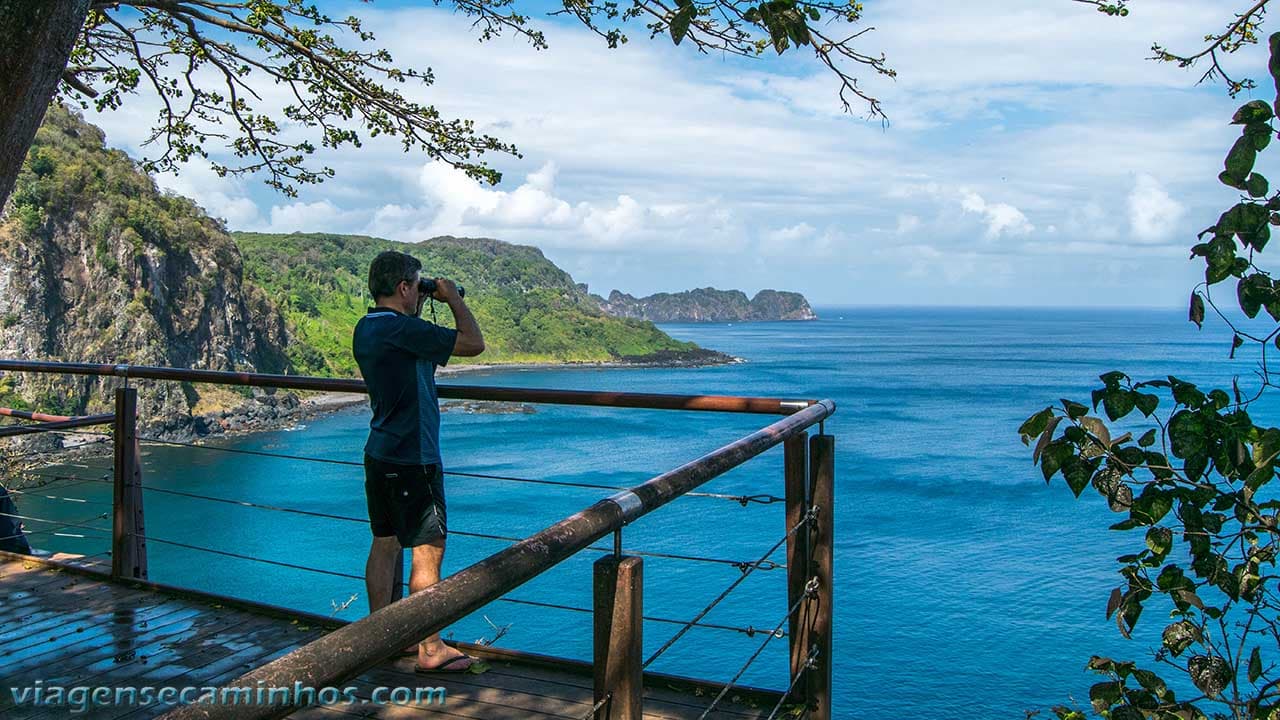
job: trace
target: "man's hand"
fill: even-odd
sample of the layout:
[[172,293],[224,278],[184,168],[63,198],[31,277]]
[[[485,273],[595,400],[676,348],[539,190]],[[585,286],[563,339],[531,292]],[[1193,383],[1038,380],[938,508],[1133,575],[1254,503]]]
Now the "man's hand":
[[459,292],[455,283],[447,278],[435,278],[436,287],[433,297],[446,303],[453,313],[457,332],[453,355],[458,356],[474,356],[484,352],[485,346],[481,331],[474,317]]
[[455,299],[461,299],[458,293],[456,284],[452,280],[445,278],[433,278],[436,284],[436,288],[433,294],[434,298],[443,302],[448,303]]

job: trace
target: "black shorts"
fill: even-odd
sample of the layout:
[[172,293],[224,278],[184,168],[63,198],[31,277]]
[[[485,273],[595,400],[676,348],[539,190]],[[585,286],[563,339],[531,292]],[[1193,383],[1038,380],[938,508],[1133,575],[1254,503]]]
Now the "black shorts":
[[365,454],[364,461],[366,473],[365,489],[372,534],[376,537],[396,536],[402,547],[412,547],[443,539],[447,536],[446,512],[442,469],[437,465],[402,465],[383,462]]

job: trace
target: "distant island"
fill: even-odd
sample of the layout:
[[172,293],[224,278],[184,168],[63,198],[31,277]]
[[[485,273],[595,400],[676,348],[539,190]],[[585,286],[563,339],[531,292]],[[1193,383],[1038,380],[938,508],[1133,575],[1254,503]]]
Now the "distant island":
[[619,317],[639,319],[654,322],[730,322],[812,320],[818,319],[804,296],[798,293],[764,289],[750,299],[741,290],[721,290],[708,287],[677,293],[658,293],[640,299],[614,289],[607,299],[596,295],[591,296],[606,313]]

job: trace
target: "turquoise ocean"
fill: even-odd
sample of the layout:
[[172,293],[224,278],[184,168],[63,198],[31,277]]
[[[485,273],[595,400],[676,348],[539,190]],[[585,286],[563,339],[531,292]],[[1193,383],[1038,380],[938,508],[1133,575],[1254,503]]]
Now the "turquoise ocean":
[[[1227,359],[1231,334],[1220,326],[1198,331],[1180,310],[818,308],[821,320],[801,323],[669,324],[667,333],[744,359],[729,366],[672,369],[568,368],[482,371],[444,378],[443,383],[670,393],[706,393],[834,399],[839,410],[825,425],[836,440],[835,681],[838,718],[1023,718],[1025,711],[1088,700],[1090,654],[1148,661],[1162,625],[1154,610],[1130,641],[1103,617],[1108,593],[1119,581],[1114,560],[1142,541],[1106,529],[1119,519],[1091,489],[1077,501],[1059,479],[1047,487],[1015,432],[1022,419],[1059,398],[1086,399],[1101,373],[1117,368],[1143,380],[1170,375],[1229,388],[1234,374],[1247,386],[1255,366],[1249,358]],[[355,619],[366,613],[362,584],[357,580],[244,560],[168,544],[164,540],[359,576],[369,541],[367,525],[151,492],[145,496],[151,579],[328,614],[358,595],[337,615]],[[531,413],[442,415],[446,470],[615,486],[632,485],[721,446],[773,420],[769,416],[540,406]],[[365,515],[360,468],[192,448],[148,445],[144,483],[149,487],[357,518]],[[785,532],[782,503],[743,505],[719,498],[687,497],[638,521],[623,533],[626,549],[754,562]],[[450,530],[525,537],[598,500],[611,491],[448,476]],[[449,629],[454,639],[474,642],[504,629],[499,646],[586,659],[591,653],[591,616],[585,612],[498,601]],[[305,426],[209,443],[226,448],[359,462],[369,416],[366,406],[306,420]],[[740,575],[732,565],[647,557],[644,612],[659,619],[688,620]],[[693,629],[651,666],[654,670],[728,681],[764,639],[729,629]],[[785,570],[757,571],[704,621],[738,628],[772,629],[785,614]],[[21,497],[23,514],[109,527],[109,485],[63,482],[63,490]],[[590,608],[590,567],[600,553],[583,552],[510,595],[514,600]],[[715,494],[782,496],[782,451],[778,448],[700,489]],[[788,683],[784,640],[773,640],[742,678],[746,684],[780,689]],[[503,541],[454,535],[449,542],[445,572],[455,571],[504,547]],[[108,542],[91,530],[36,536],[36,545],[65,552],[102,553]],[[646,654],[659,648],[680,626],[652,621],[645,625]],[[78,477],[99,477],[110,468],[107,458],[59,470]],[[1275,422],[1274,403],[1254,413]]]

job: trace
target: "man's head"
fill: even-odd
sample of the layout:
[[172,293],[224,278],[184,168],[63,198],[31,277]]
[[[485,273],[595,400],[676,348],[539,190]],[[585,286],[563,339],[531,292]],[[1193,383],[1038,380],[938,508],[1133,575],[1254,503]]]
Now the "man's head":
[[370,265],[368,281],[369,290],[376,304],[383,305],[390,304],[400,309],[407,314],[415,314],[421,301],[418,285],[420,271],[422,266],[420,261],[410,255],[396,251],[388,250],[379,254]]

